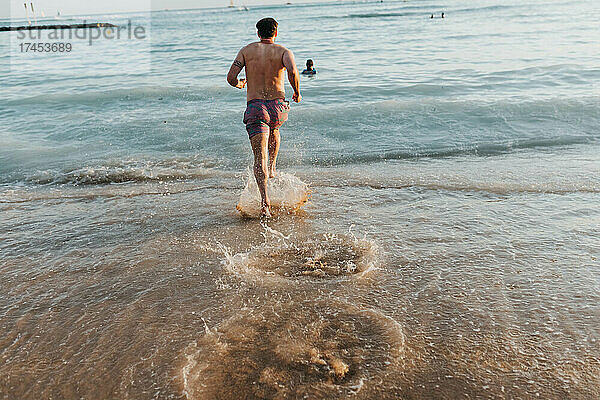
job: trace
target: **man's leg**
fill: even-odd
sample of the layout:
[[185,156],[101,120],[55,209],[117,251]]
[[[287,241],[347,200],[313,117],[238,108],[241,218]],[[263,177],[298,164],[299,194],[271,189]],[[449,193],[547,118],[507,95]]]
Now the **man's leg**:
[[276,165],[277,157],[280,145],[280,136],[279,129],[271,129],[269,136],[268,148],[269,152],[269,177],[274,179],[276,172]]
[[268,174],[267,176],[268,140],[268,134],[264,133],[259,133],[252,136],[250,139],[254,155],[254,173],[261,197],[261,215],[269,217],[271,216],[270,211],[270,203],[267,192]]

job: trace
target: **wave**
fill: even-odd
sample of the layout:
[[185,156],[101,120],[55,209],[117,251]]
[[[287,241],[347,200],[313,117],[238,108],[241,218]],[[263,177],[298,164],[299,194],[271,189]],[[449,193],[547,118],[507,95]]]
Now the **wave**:
[[238,187],[223,185],[187,185],[186,182],[176,182],[166,186],[159,187],[155,185],[149,187],[141,184],[135,187],[119,185],[100,186],[90,187],[69,187],[77,191],[68,190],[64,190],[64,187],[52,187],[51,190],[45,190],[39,191],[34,188],[25,188],[17,189],[9,187],[3,192],[0,198],[0,204],[3,210],[14,208],[26,203],[42,201],[90,201],[98,199],[125,198],[133,198],[145,196],[168,196],[193,192],[199,192],[209,190],[234,190]]
[[[442,78],[428,78],[415,81],[400,80],[398,76],[378,76],[376,83],[369,84],[365,81],[345,82],[345,85],[332,85],[325,82],[317,86],[310,86],[304,89],[307,98],[313,98],[317,101],[332,103],[340,103],[340,99],[348,97],[361,101],[371,102],[375,100],[393,99],[397,101],[403,98],[407,100],[417,97],[435,97],[441,100],[460,96],[462,101],[477,98],[483,105],[491,103],[485,97],[492,95],[497,103],[509,99],[513,104],[516,96],[523,96],[518,100],[529,104],[537,102],[541,103],[557,101],[547,96],[558,86],[570,87],[579,93],[570,99],[557,99],[564,102],[588,101],[595,94],[590,91],[590,83],[600,79],[600,69],[587,69],[576,65],[560,64],[553,65],[486,72],[471,70],[451,69],[439,71]],[[422,66],[427,69],[429,66],[417,60],[398,60],[396,63],[399,69],[406,65]],[[595,98],[596,105],[599,98]]]
[[324,157],[315,160],[314,165],[325,166],[357,164],[366,164],[377,162],[395,160],[406,160],[424,158],[433,158],[437,159],[472,155],[475,156],[491,156],[503,154],[517,150],[521,150],[552,147],[564,147],[581,144],[595,143],[595,140],[587,136],[574,136],[570,137],[562,137],[547,139],[542,138],[529,140],[522,140],[508,141],[504,143],[487,143],[468,145],[455,148],[400,150],[355,154],[346,154],[336,155],[329,158]]
[[301,178],[309,181],[315,193],[321,192],[323,188],[363,188],[377,190],[399,190],[408,189],[456,192],[483,192],[498,195],[506,195],[523,193],[539,194],[600,193],[600,165],[596,148],[585,146],[577,146],[560,152],[552,151],[520,152],[492,157],[461,157],[449,159],[424,159],[417,161],[384,161],[354,168],[343,165],[312,170],[303,169],[297,173]]
[[426,17],[433,12],[437,13],[441,10],[445,10],[446,14],[452,13],[453,14],[460,13],[483,12],[483,11],[488,12],[502,10],[512,9],[521,7],[522,5],[515,6],[509,5],[502,5],[479,7],[474,7],[458,9],[452,9],[445,5],[421,5],[417,6],[410,6],[398,8],[394,10],[389,9],[381,12],[359,13],[339,16],[333,15],[326,15],[319,18],[373,18],[398,17],[418,15],[422,15]]
[[410,15],[423,14],[423,12],[384,12],[380,13],[376,13],[354,14],[350,14],[345,17],[347,18],[372,18],[395,17],[408,16]]
[[99,91],[81,93],[81,92],[54,93],[22,98],[5,102],[5,106],[22,106],[48,104],[71,105],[91,105],[96,106],[106,103],[113,103],[116,101],[160,101],[174,99],[193,102],[196,101],[205,101],[210,99],[216,95],[231,95],[231,92],[222,87],[216,86],[206,86],[198,88],[190,86],[182,87],[152,86],[146,86],[129,88],[111,89]]
[[433,191],[456,192],[478,192],[499,195],[524,194],[552,194],[561,195],[574,193],[589,194],[600,193],[600,185],[588,184],[581,182],[540,182],[536,183],[526,182],[521,183],[513,182],[488,182],[484,181],[478,182],[458,181],[452,182],[441,174],[439,178],[424,179],[415,177],[407,178],[399,178],[394,182],[372,179],[363,179],[352,181],[345,181],[338,184],[332,182],[328,183],[313,183],[314,188],[328,187],[333,188],[367,188],[375,190],[400,190],[414,188],[418,188]]
[[[527,4],[519,4],[517,5],[494,5],[490,6],[472,7],[457,9],[449,10],[453,13],[461,13],[474,12],[489,11],[508,10],[512,9],[521,8],[528,6]],[[530,4],[528,5],[538,7],[537,5]]]
[[[409,122],[411,118],[437,120],[443,117],[448,118],[447,124],[458,120],[474,120],[481,126],[485,126],[480,119],[484,117],[497,117],[503,120],[525,120],[533,117],[537,123],[541,118],[554,122],[567,119],[574,119],[578,122],[585,123],[586,119],[592,121],[600,119],[600,97],[557,98],[533,100],[514,96],[504,99],[490,101],[481,96],[460,100],[434,97],[422,98],[406,98],[402,100],[392,99],[378,99],[375,94],[381,88],[371,87],[372,92],[367,92],[368,97],[377,99],[371,102],[350,103],[342,102],[330,102],[326,105],[293,109],[294,115],[300,114],[301,118],[308,117],[312,120],[323,118],[330,121],[336,121],[336,125],[343,124],[347,121],[352,121],[352,125],[356,125],[356,120],[371,121],[378,121],[383,118],[391,117]],[[434,85],[428,84],[407,85],[405,91],[419,91],[420,94],[432,91]],[[332,96],[351,93],[345,89],[341,89]],[[335,91],[334,87],[327,87],[323,90],[327,92]],[[491,77],[492,73],[485,76]],[[368,91],[369,87],[363,87]]]
[[32,184],[62,184],[78,186],[85,185],[100,185],[133,182],[145,182],[154,181],[158,182],[179,181],[197,179],[205,179],[222,175],[222,173],[215,169],[213,164],[201,162],[194,159],[178,158],[163,160],[128,160],[106,161],[102,164],[93,165],[72,169],[50,169],[32,172],[23,177],[13,178],[15,180]]

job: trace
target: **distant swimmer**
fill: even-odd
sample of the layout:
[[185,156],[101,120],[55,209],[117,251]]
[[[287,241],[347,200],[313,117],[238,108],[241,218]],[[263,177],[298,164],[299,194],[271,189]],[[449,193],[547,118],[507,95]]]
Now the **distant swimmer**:
[[434,14],[431,14],[431,17],[429,18],[434,19]]
[[[289,102],[285,100],[284,81],[284,71],[287,70],[287,76],[294,92],[291,99],[298,104],[302,99],[299,87],[299,74],[292,51],[280,45],[274,43],[277,34],[278,24],[273,18],[263,18],[256,24],[257,32],[260,41],[248,44],[239,51],[227,75],[227,81],[231,86],[242,89],[247,85],[247,108],[245,112],[243,121],[246,126],[254,156],[254,174],[261,197],[261,216],[271,217],[271,206],[267,191],[268,178],[274,178],[276,171],[276,160],[280,145],[280,136],[279,129],[287,119],[290,108]],[[239,74],[244,67],[246,71],[246,79],[238,79]]]
[[306,62],[306,69],[302,71],[302,74],[305,75],[316,75],[317,73],[316,69],[314,69],[314,64],[312,59],[308,59]]
[[442,11],[441,16],[442,19],[443,17],[444,19],[445,15]]

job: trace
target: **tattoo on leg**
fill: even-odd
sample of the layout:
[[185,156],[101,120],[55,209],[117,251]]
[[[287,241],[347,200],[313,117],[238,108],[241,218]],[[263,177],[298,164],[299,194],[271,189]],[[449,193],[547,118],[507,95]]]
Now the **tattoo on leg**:
[[239,67],[240,69],[244,67],[243,63],[238,60],[234,60],[233,65]]

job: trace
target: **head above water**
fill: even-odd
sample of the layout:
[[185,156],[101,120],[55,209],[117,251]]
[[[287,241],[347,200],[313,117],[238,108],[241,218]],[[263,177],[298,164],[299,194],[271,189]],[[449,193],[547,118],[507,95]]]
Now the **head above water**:
[[257,22],[256,27],[258,32],[258,36],[262,39],[269,39],[273,38],[277,36],[277,32],[278,24],[276,20],[270,17],[261,19]]
[[306,65],[307,69],[312,69],[312,68],[314,64],[312,59],[308,59],[306,62]]

